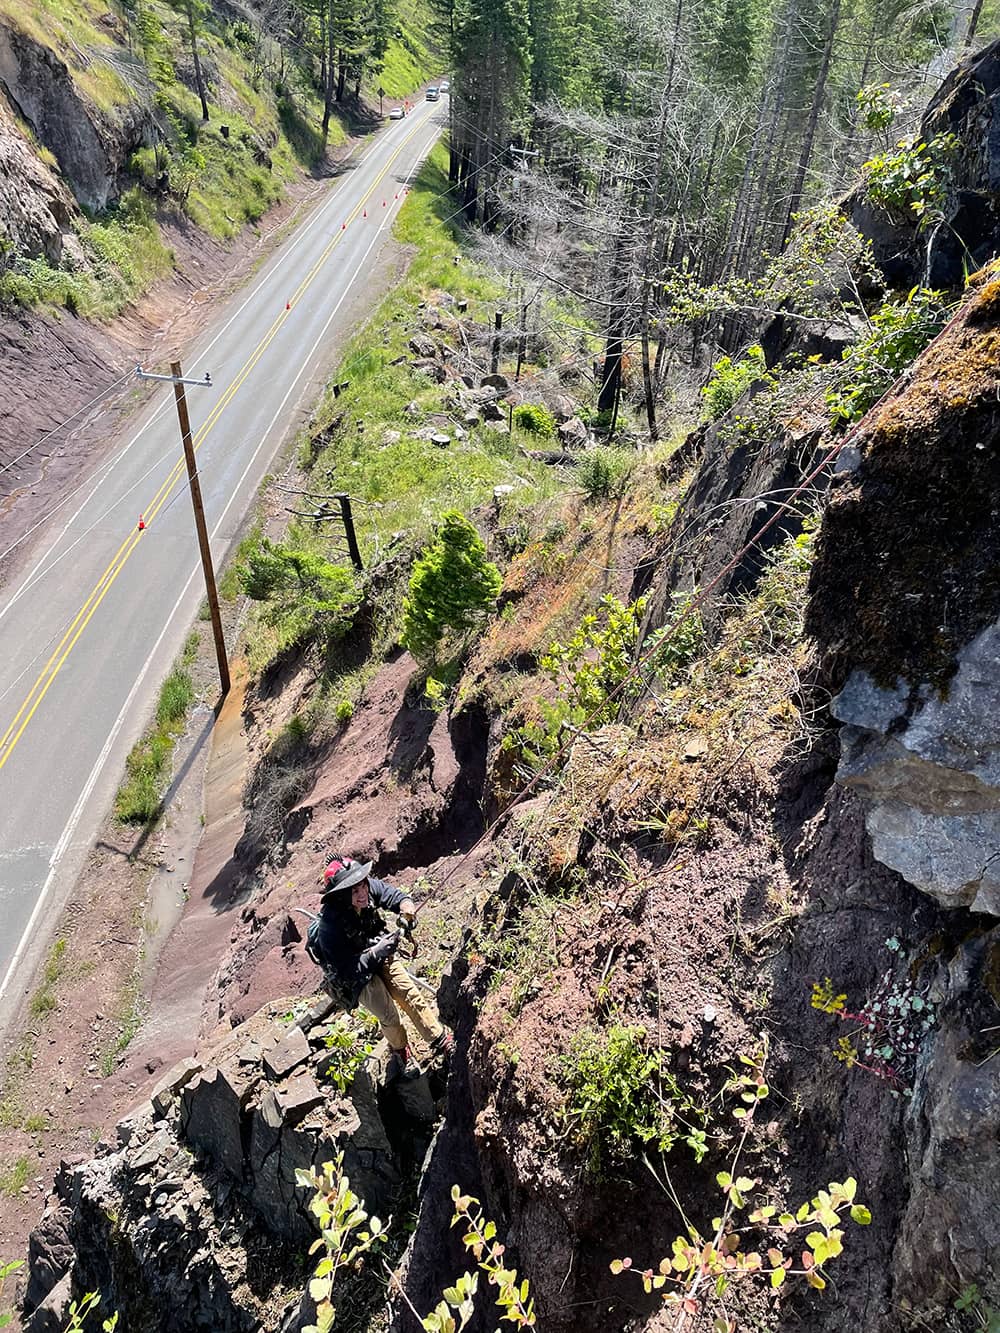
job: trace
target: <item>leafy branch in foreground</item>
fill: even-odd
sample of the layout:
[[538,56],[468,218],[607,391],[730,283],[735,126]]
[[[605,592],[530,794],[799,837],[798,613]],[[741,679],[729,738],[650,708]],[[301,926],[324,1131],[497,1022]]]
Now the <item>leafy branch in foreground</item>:
[[377,1217],[369,1217],[362,1200],[351,1190],[349,1179],[343,1172],[343,1154],[339,1153],[334,1161],[324,1163],[320,1172],[313,1168],[295,1171],[299,1186],[311,1187],[315,1192],[308,1207],[319,1223],[321,1234],[310,1248],[310,1254],[326,1251],[318,1263],[309,1284],[309,1295],[317,1302],[316,1323],[303,1328],[303,1333],[328,1333],[335,1321],[336,1311],[331,1299],[335,1281],[343,1268],[362,1268],[365,1255],[384,1241],[388,1224],[381,1223]]
[[[84,1295],[79,1302],[73,1301],[69,1308],[69,1321],[63,1333],[82,1333],[86,1316],[100,1304],[100,1297],[95,1291]],[[117,1312],[110,1317],[103,1320],[101,1326],[103,1333],[114,1333],[117,1328],[119,1316]]]
[[[23,1261],[15,1260],[4,1264],[0,1264],[0,1295],[2,1295],[5,1282],[23,1267]],[[0,1312],[0,1328],[7,1328],[13,1323],[13,1314]]]
[[[705,1312],[714,1313],[713,1333],[735,1333],[737,1326],[725,1304],[734,1284],[750,1279],[765,1280],[774,1291],[789,1278],[798,1277],[817,1290],[826,1288],[825,1266],[842,1252],[844,1214],[861,1227],[872,1222],[869,1209],[855,1200],[857,1185],[854,1179],[833,1183],[792,1212],[770,1202],[751,1200],[759,1180],[739,1173],[739,1161],[756,1110],[769,1093],[764,1078],[766,1047],[753,1056],[740,1055],[743,1070],[733,1075],[728,1087],[739,1094],[741,1104],[732,1114],[744,1124],[729,1170],[717,1173],[716,1179],[725,1201],[720,1215],[712,1219],[711,1235],[704,1235],[686,1219],[687,1235],[677,1236],[656,1269],[636,1269],[631,1258],[614,1259],[610,1266],[612,1274],[637,1273],[646,1292],[661,1291],[663,1303],[676,1308],[676,1333],[688,1326],[688,1320]],[[742,1248],[748,1235],[754,1238],[753,1248]]]
[[[490,1285],[497,1288],[496,1305],[504,1311],[500,1320],[521,1328],[536,1327],[534,1304],[530,1297],[528,1279],[518,1282],[518,1272],[504,1263],[505,1246],[497,1241],[495,1223],[484,1218],[476,1198],[461,1193],[457,1184],[451,1190],[455,1209],[451,1226],[463,1222],[467,1229],[462,1239],[465,1248],[473,1254],[481,1271],[485,1272]],[[466,1328],[475,1311],[475,1299],[478,1288],[478,1272],[465,1271],[453,1287],[445,1289],[442,1300],[433,1311],[422,1320],[422,1327],[430,1333],[459,1333]]]

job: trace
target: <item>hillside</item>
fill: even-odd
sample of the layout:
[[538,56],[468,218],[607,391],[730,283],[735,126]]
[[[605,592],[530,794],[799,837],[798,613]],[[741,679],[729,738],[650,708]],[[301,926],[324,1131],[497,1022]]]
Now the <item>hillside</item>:
[[[57,499],[66,478],[98,450],[115,417],[92,424],[138,359],[162,360],[204,322],[206,307],[247,273],[272,235],[315,195],[318,181],[339,171],[363,134],[378,125],[378,86],[385,85],[386,110],[435,71],[425,12],[418,1],[364,21],[330,78],[316,14],[306,6],[278,9],[157,3],[110,8],[92,0],[0,4],[0,337],[4,362],[0,448],[3,488],[24,528],[31,518],[30,487]],[[53,448],[18,463],[24,445],[53,430]]]
[[[483,1332],[506,1324],[553,1333],[975,1333],[1000,1322],[1000,1251],[997,1246],[1000,989],[1000,457],[1000,49],[987,6],[886,14],[874,4],[573,7],[503,1],[450,8],[451,134],[415,180],[395,227],[406,269],[347,350],[222,582],[230,615],[242,625],[237,679],[207,771],[205,817],[183,916],[163,951],[146,1021],[122,1022],[89,1118],[102,1141],[60,1165],[16,1283],[26,1330],[58,1328],[88,1292],[128,1330]],[[419,906],[412,970],[435,994],[455,1047],[443,1056],[406,1010],[416,1072],[394,1057],[369,1004],[345,1005],[343,975],[326,985],[306,948],[308,919],[349,856],[411,891]],[[86,1009],[87,930],[72,929],[4,1080],[6,1180],[20,1190],[44,1137],[50,1097],[72,1119],[71,1079],[45,1055],[61,1016],[106,1037],[107,1015]],[[350,497],[359,559],[350,559],[338,499]]]

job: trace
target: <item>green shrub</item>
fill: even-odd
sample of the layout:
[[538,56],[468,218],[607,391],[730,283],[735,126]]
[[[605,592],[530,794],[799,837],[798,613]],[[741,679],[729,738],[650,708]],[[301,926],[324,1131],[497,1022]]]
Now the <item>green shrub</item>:
[[714,363],[712,376],[700,392],[704,401],[704,419],[714,421],[727,412],[753,383],[768,377],[763,349],[758,343],[748,348],[745,356],[738,362],[726,355]]
[[338,724],[345,725],[352,719],[355,711],[354,703],[348,698],[343,698],[337,704],[335,710],[335,719]]
[[568,1090],[561,1115],[579,1146],[586,1148],[591,1169],[598,1173],[609,1163],[627,1161],[634,1153],[636,1145],[648,1145],[665,1154],[680,1141],[688,1145],[699,1162],[707,1151],[706,1135],[707,1111],[689,1097],[666,1066],[662,1050],[648,1046],[644,1027],[615,1025],[601,1031],[587,1030],[577,1033],[560,1062]]
[[630,451],[600,446],[588,450],[584,453],[576,473],[579,483],[588,499],[593,500],[605,498],[618,491],[631,471],[635,460]]
[[[644,694],[650,677],[671,681],[695,656],[703,643],[703,627],[700,615],[687,613],[691,597],[678,595],[669,621],[646,641],[641,650],[645,659],[642,669],[634,672],[640,653],[639,633],[645,608],[645,598],[626,606],[611,594],[603,596],[596,611],[585,616],[566,644],[554,640],[539,665],[557,687],[556,701],[539,700],[539,719],[527,722],[505,735],[502,748],[517,750],[528,771],[535,772],[551,760],[563,744],[567,728],[595,730]],[[604,706],[614,698],[614,712]]]
[[409,651],[417,658],[433,657],[446,633],[467,636],[494,609],[502,581],[496,566],[487,559],[485,547],[474,526],[456,510],[444,514],[436,536],[415,562],[403,608],[402,641]]
[[876,156],[864,163],[862,169],[868,196],[887,211],[908,212],[923,222],[940,215],[940,206],[946,194],[949,171],[949,161],[959,142],[955,134],[939,134],[926,141],[918,138],[901,140],[894,151]]
[[341,1014],[331,1024],[323,1040],[328,1053],[323,1062],[324,1070],[323,1077],[341,1093],[346,1092],[365,1061],[373,1052],[374,1046],[366,1037],[364,1029],[357,1021],[347,1014]]
[[555,416],[542,404],[522,404],[514,408],[513,419],[516,424],[529,434],[545,437],[551,437],[555,434],[556,425]]
[[861,418],[940,331],[948,317],[941,292],[915,286],[903,301],[888,303],[870,317],[868,333],[847,349],[839,366],[835,383],[827,388],[825,397],[832,424],[844,424]]
[[265,621],[281,629],[287,643],[304,642],[321,634],[328,639],[347,631],[353,621],[361,596],[352,571],[341,565],[336,565],[309,551],[265,539],[249,549],[244,563],[238,566],[237,575],[243,591],[251,600],[266,603]]

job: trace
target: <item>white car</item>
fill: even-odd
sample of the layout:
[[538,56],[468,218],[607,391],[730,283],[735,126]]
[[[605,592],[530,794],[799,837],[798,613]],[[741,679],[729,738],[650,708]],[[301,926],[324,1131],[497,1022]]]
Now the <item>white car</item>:
[[389,113],[389,120],[402,120],[405,116],[405,112],[403,106],[398,106],[391,109]]
[[438,86],[440,92],[445,92],[449,91],[450,85],[449,80],[445,79],[440,82]]

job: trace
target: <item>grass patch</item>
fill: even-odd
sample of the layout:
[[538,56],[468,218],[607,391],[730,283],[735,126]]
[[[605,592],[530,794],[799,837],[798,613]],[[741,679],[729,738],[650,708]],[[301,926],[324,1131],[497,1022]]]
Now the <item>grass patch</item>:
[[163,796],[168,782],[174,746],[183,728],[187,713],[195,698],[194,684],[188,669],[198,651],[199,635],[195,630],[188,638],[180,660],[174,667],[163,683],[158,698],[154,725],[133,748],[126,761],[125,778],[116,795],[115,806],[116,816],[123,824],[150,825],[159,815]]
[[80,269],[53,266],[45,257],[19,258],[12,269],[0,276],[0,304],[15,304],[28,307],[43,305],[65,308],[68,312],[96,320],[109,320],[144,293],[158,279],[171,270],[174,256],[164,245],[148,199],[137,187],[127,193],[98,220],[77,219],[75,227],[89,267]]
[[100,1071],[103,1078],[109,1078],[117,1066],[120,1056],[128,1047],[144,1021],[147,1010],[147,1002],[142,988],[141,977],[137,970],[125,983],[120,994],[117,1010],[118,1027],[116,1035],[112,1042],[102,1053],[100,1059]]
[[57,1004],[55,993],[56,986],[63,972],[66,947],[66,940],[60,937],[53,945],[44,968],[41,984],[32,996],[29,1005],[29,1015],[33,1018],[40,1018],[55,1009]]
[[26,1156],[21,1156],[0,1171],[0,1193],[10,1197],[19,1193],[29,1180],[31,1171],[31,1162]]
[[[411,434],[424,414],[440,410],[442,391],[403,360],[415,321],[418,303],[442,292],[484,305],[502,296],[501,287],[477,265],[453,262],[462,238],[450,217],[452,196],[447,194],[447,151],[439,145],[425,164],[394,226],[396,237],[416,250],[406,278],[385,298],[371,320],[351,342],[335,378],[350,385],[336,400],[329,393],[318,410],[312,436],[330,440],[316,453],[311,484],[319,491],[347,490],[363,504],[355,511],[359,538],[367,565],[392,534],[402,531],[422,544],[443,512],[454,507],[465,511],[491,498],[495,485],[514,482],[525,501],[553,493],[559,484],[548,469],[524,459],[511,438],[480,425],[444,450]],[[330,427],[339,419],[364,422],[364,433]],[[312,539],[310,531],[302,529],[303,542]],[[414,402],[416,416],[406,410]],[[399,431],[398,441],[386,434]]]
[[431,34],[432,16],[424,0],[399,0],[396,11],[399,24],[398,32],[390,40],[386,49],[382,72],[371,81],[376,89],[380,84],[389,98],[401,98],[444,72]]

